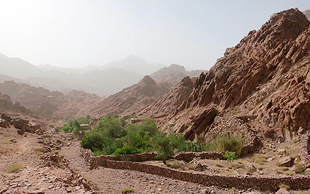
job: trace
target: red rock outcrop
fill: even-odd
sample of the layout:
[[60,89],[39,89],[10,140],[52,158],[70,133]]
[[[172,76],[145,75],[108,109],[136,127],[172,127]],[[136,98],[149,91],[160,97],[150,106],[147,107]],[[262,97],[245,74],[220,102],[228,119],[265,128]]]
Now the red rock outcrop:
[[[290,9],[273,15],[258,31],[253,30],[234,47],[227,49],[223,57],[218,60],[208,73],[204,73],[195,81],[193,92],[178,108],[171,110],[170,114],[158,120],[168,120],[162,128],[167,127],[169,123],[175,123],[174,131],[184,134],[189,140],[200,134],[207,136],[213,131],[231,130],[242,131],[251,135],[257,134],[263,134],[274,130],[277,137],[286,139],[285,133],[286,129],[292,132],[297,131],[300,127],[309,130],[310,126],[309,118],[310,112],[310,44],[310,33],[309,22],[303,13],[296,9]],[[159,106],[155,106],[147,112],[166,111],[159,110]],[[232,123],[241,123],[237,125]],[[231,126],[226,128],[222,126]]]

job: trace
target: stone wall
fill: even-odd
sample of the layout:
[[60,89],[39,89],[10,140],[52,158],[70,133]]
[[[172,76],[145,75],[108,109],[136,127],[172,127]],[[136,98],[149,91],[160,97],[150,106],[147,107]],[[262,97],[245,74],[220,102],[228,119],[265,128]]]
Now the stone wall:
[[192,161],[194,158],[207,159],[211,159],[215,160],[216,159],[220,159],[224,160],[225,159],[222,154],[222,152],[181,152],[177,154],[172,158],[179,160],[182,160],[188,162]]
[[310,149],[310,136],[308,133],[302,136],[301,147],[300,153],[301,159],[304,163],[307,168],[309,168],[310,166],[310,157],[309,153]]
[[[101,166],[116,169],[123,169],[134,170],[147,173],[161,176],[189,182],[198,183],[207,186],[219,186],[228,188],[235,187],[240,189],[255,188],[253,189],[275,191],[279,189],[279,184],[284,184],[289,185],[291,189],[310,189],[310,176],[293,177],[289,176],[276,177],[258,176],[252,176],[248,175],[244,176],[236,176],[214,175],[205,174],[202,172],[189,172],[183,171],[162,167],[136,162],[124,161],[120,161],[114,160],[118,157],[110,156],[101,156],[95,157],[90,150],[88,150],[81,148],[81,154],[85,159],[85,161],[89,164],[91,169]],[[185,158],[188,160],[186,156],[193,156],[197,157],[196,153],[183,153],[178,156],[180,158]],[[209,155],[203,152],[201,156],[210,156],[214,157],[219,153],[214,152],[210,152]],[[151,156],[155,153],[149,153],[147,154],[141,154],[145,156],[138,156],[141,158]]]

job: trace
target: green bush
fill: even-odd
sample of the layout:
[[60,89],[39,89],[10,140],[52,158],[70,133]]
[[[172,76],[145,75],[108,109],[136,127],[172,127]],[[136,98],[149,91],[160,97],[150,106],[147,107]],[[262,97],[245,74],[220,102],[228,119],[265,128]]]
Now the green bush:
[[229,162],[234,161],[232,160],[237,160],[237,155],[236,157],[235,153],[227,151],[226,150],[224,154],[222,154],[225,159]]
[[114,155],[121,155],[134,154],[141,153],[139,150],[131,146],[124,146],[121,148],[117,148],[113,154]]
[[68,120],[68,124],[63,128],[68,128],[68,130],[82,135],[81,147],[91,149],[96,155],[107,154],[121,155],[155,151],[158,153],[157,157],[162,159],[164,161],[169,158],[177,152],[184,151],[193,151],[197,152],[214,150],[225,151],[235,151],[242,147],[244,141],[237,136],[228,134],[217,136],[213,142],[202,142],[204,141],[192,142],[188,141],[180,134],[175,134],[171,132],[168,136],[158,129],[155,122],[149,118],[146,118],[142,120],[141,124],[130,124],[126,126],[125,120],[115,115],[113,116],[108,116],[104,118],[100,118],[99,124],[92,130],[86,132],[82,129],[78,131],[80,121],[76,120]]
[[66,133],[72,132],[74,128],[67,124],[63,126],[63,131]]
[[186,147],[186,142],[183,136],[179,134],[171,134],[167,136],[163,133],[159,133],[152,139],[152,143],[155,151],[156,150],[157,151],[157,155],[156,157],[163,160],[163,161],[166,165],[166,160],[168,159],[175,154],[175,151],[179,151]]
[[102,150],[105,139],[105,137],[100,133],[96,131],[92,130],[90,131],[85,133],[85,134],[82,138],[81,143],[80,143],[83,148],[87,148],[93,150],[91,151],[95,151]]

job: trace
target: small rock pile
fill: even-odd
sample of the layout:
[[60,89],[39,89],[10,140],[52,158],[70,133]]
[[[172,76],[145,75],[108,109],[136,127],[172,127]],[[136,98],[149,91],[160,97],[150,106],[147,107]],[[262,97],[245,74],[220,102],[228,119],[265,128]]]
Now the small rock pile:
[[8,128],[12,125],[13,126],[17,129],[17,133],[20,135],[24,135],[25,133],[26,132],[39,134],[39,135],[43,134],[42,126],[39,124],[35,123],[31,123],[27,120],[20,118],[12,118],[6,114],[1,114],[0,112],[0,127],[7,128]]

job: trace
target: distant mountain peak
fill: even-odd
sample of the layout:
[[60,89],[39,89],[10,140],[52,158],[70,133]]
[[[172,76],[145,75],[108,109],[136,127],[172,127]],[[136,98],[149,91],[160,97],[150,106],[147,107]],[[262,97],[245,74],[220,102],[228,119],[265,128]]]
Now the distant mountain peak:
[[157,83],[148,75],[144,76],[143,79],[138,83],[144,83],[148,85],[153,85]]

